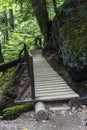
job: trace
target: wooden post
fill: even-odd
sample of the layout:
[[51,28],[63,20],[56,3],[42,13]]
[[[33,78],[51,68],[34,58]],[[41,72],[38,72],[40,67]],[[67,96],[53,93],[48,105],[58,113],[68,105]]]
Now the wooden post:
[[27,57],[27,63],[28,71],[28,75],[30,75],[30,63],[29,58],[30,58],[28,54]]
[[24,42],[24,53],[27,64],[28,71],[28,75],[30,75],[30,68],[29,65],[30,67],[29,56],[28,49],[26,44]]
[[39,102],[35,104],[35,108],[36,118],[38,121],[45,120],[47,120],[49,117],[46,109],[44,103],[40,102]]
[[30,63],[29,61],[30,65],[30,75],[31,85],[32,95],[32,99],[35,99],[35,91],[34,80],[34,76],[33,63],[33,58],[31,54],[29,54],[29,59]]
[[33,58],[31,54],[28,49],[26,44],[24,44],[24,48],[25,58],[27,62],[28,72],[28,73],[30,77],[31,86],[32,94],[32,99],[35,99],[35,92],[34,81],[34,77],[33,64]]

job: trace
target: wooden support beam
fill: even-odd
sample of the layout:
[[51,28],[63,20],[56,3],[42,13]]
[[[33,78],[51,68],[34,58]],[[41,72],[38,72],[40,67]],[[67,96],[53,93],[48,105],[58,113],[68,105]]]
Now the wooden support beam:
[[49,117],[46,109],[44,103],[40,102],[39,102],[35,104],[35,108],[36,118],[38,121],[47,120]]
[[0,64],[0,72],[2,72],[10,68],[15,66],[20,62],[21,58],[16,59],[9,62]]
[[27,90],[28,87],[30,87],[30,80],[28,80],[23,88],[17,97],[16,100],[21,98],[26,90]]
[[32,55],[29,55],[30,66],[29,70],[30,68],[30,75],[31,85],[32,95],[32,99],[35,99],[35,89],[34,80],[34,76],[33,63],[33,59]]

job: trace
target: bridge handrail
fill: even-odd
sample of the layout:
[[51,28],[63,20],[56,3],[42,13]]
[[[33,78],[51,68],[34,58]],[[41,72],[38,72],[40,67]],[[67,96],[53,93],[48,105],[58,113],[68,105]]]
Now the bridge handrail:
[[24,43],[24,53],[27,64],[28,68],[28,73],[30,77],[31,87],[32,95],[32,99],[35,99],[35,89],[34,78],[34,74],[33,61],[33,57],[29,49],[28,50],[28,46]]

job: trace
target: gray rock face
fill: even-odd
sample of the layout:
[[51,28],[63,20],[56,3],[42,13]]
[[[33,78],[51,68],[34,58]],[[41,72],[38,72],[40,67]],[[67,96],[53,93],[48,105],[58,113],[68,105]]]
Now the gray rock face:
[[82,4],[80,5],[76,8],[69,8],[71,7],[64,8],[64,6],[61,10],[59,14],[57,14],[54,20],[52,29],[53,39],[54,43],[52,44],[55,46],[54,44],[56,44],[57,47],[55,48],[58,48],[58,52],[61,58],[64,65],[67,69],[69,73],[73,80],[79,81],[83,81],[83,80],[87,79],[87,22],[84,21],[87,19],[87,2],[84,3],[86,4]]

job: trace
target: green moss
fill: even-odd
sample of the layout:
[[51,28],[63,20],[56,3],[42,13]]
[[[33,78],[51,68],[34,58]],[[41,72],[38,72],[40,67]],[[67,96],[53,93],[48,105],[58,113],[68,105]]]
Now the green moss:
[[18,105],[7,108],[3,110],[3,116],[4,118],[9,116],[12,115],[22,112],[26,110],[31,110],[33,108],[33,104],[25,104],[23,105]]
[[10,85],[13,79],[18,68],[18,66],[14,67],[10,69],[6,72],[5,71],[5,75],[4,73],[3,75],[0,79],[0,91],[1,89],[2,93],[5,93],[7,89]]

